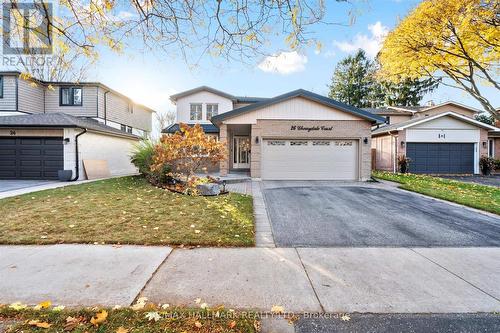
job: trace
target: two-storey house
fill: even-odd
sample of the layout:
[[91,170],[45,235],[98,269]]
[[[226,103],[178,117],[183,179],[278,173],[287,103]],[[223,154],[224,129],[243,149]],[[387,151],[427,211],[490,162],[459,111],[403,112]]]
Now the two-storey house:
[[[228,158],[219,165],[220,175],[226,175],[231,172],[248,171],[252,177],[266,179],[333,179],[366,180],[370,178],[371,172],[370,142],[372,126],[384,122],[384,118],[371,113],[305,90],[297,90],[271,98],[235,96],[206,86],[202,86],[170,96],[177,109],[177,119],[179,123],[200,124],[208,135],[214,135],[221,141],[226,143],[229,152]],[[165,128],[163,133],[175,133],[179,128],[178,123]]]
[[85,161],[94,161],[105,162],[111,175],[129,174],[136,171],[129,158],[132,145],[142,138],[148,136],[152,128],[152,109],[136,103],[126,96],[98,82],[51,82],[35,80],[25,80],[19,72],[0,72],[0,179],[57,179],[59,170],[72,170],[74,180],[86,178]]
[[410,159],[409,170],[413,173],[438,174],[479,174],[479,160],[481,156],[500,157],[500,144],[495,145],[500,130],[494,126],[477,121],[474,116],[482,111],[454,102],[447,102],[438,105],[430,104],[425,106],[407,107],[389,107],[366,110],[385,118],[385,124],[377,126],[373,131],[372,146],[374,154],[374,168],[381,170],[398,171],[398,157],[402,156]]

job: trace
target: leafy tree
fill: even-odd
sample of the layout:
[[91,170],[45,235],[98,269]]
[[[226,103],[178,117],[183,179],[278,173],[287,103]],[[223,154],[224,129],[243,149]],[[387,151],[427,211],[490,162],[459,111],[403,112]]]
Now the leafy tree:
[[381,79],[378,75],[379,66],[378,63],[367,58],[364,50],[359,50],[356,54],[347,57],[340,61],[336,67],[331,81],[329,97],[360,108],[365,107],[396,106],[415,106],[419,104],[424,95],[437,87],[438,83],[432,79],[408,79],[395,83]]
[[160,143],[155,146],[155,151],[151,168],[154,171],[160,170],[164,165],[169,165],[174,176],[180,176],[187,181],[198,171],[205,165],[219,163],[227,158],[227,152],[226,145],[212,137],[206,135],[203,131],[202,127],[198,124],[191,126],[180,123],[180,131],[172,135],[165,135],[160,139]]
[[491,125],[495,125],[495,119],[493,116],[483,113],[482,113],[475,116],[475,119],[486,124]]
[[481,103],[485,110],[499,120],[500,114],[480,89],[479,83],[484,82],[500,91],[498,73],[500,58],[500,34],[499,30],[500,22],[500,2],[496,0],[428,0],[420,3],[386,38],[379,56],[382,67],[381,73],[388,81],[399,82],[409,79],[428,78],[443,79],[442,83],[456,87],[465,91]]
[[334,71],[329,88],[330,88],[329,97],[344,103],[357,107],[367,107],[372,106],[368,98],[373,85],[373,62],[367,58],[365,52],[362,50],[358,50],[356,54],[348,56],[338,63]]

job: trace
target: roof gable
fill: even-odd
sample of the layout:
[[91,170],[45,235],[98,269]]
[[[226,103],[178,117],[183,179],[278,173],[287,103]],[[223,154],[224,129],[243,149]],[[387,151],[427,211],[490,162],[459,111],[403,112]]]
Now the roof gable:
[[330,108],[342,111],[355,116],[377,123],[382,123],[386,120],[384,118],[373,114],[367,111],[353,107],[321,95],[301,89],[261,101],[254,104],[239,108],[228,112],[222,113],[212,118],[212,122],[217,125],[228,119],[267,107],[278,104],[291,99],[299,97],[318,103]]

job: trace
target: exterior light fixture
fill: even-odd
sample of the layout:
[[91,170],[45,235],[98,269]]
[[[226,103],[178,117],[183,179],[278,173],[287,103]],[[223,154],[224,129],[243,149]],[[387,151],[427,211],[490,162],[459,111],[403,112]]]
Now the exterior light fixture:
[[405,141],[401,141],[401,147],[404,148],[405,146]]
[[483,148],[487,148],[487,143],[488,142],[484,141],[482,143]]
[[368,144],[368,138],[366,137],[364,137],[363,142],[364,144]]
[[258,144],[259,144],[259,138],[257,135],[255,138],[255,143]]
[[70,138],[64,138],[63,142],[64,140],[64,144],[68,144],[70,142]]

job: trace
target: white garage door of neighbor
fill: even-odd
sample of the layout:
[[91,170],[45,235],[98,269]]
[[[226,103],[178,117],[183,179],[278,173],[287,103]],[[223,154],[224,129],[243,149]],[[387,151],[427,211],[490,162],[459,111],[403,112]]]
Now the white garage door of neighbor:
[[269,180],[358,180],[358,141],[349,139],[343,140],[275,140],[268,139],[263,140],[261,170],[261,178]]

